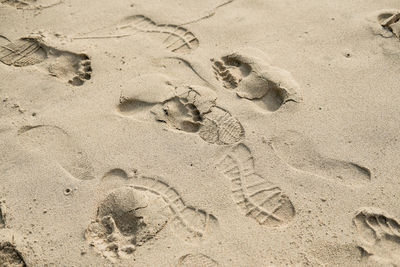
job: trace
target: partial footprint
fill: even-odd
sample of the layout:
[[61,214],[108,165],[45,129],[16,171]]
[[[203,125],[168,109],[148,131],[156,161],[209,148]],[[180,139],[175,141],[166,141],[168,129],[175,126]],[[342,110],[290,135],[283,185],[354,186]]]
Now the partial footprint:
[[247,48],[235,53],[225,55],[218,59],[212,59],[214,72],[217,79],[221,81],[224,87],[230,89],[234,89],[239,97],[245,98],[253,101],[261,107],[271,112],[279,109],[285,102],[290,101],[299,102],[301,99],[299,86],[290,73],[285,70],[279,68],[271,65],[270,61],[264,53],[255,49]]
[[224,156],[220,163],[218,163],[217,167],[221,173],[231,180],[232,186],[231,186],[233,198],[238,206],[245,212],[246,216],[253,218],[260,224],[271,227],[276,227],[288,224],[295,217],[295,209],[287,195],[277,186],[266,180],[255,172],[254,165],[254,160],[249,148],[243,144],[239,144],[231,150],[228,154]]
[[211,108],[209,113],[205,114],[202,118],[201,126],[198,133],[201,138],[209,143],[221,145],[229,145],[234,144],[244,139],[245,135],[244,129],[240,122],[226,110],[216,106]]
[[162,34],[166,35],[163,41],[164,47],[170,51],[178,53],[189,53],[196,49],[199,45],[199,41],[196,36],[185,28],[176,25],[166,24],[158,24],[149,18],[145,16],[141,15],[133,15],[135,16],[130,16],[124,19],[125,25],[119,26],[119,30],[131,34],[137,32],[155,33]]
[[179,258],[178,262],[177,267],[215,267],[220,266],[217,262],[208,256],[203,254],[187,254]]
[[27,266],[21,254],[16,248],[14,245],[9,242],[0,242],[0,266],[4,266],[4,267],[8,266],[17,267],[25,267]]
[[125,185],[110,192],[103,201],[99,204],[95,221],[90,224],[86,231],[85,236],[89,243],[96,248],[107,258],[111,260],[131,254],[140,246],[158,234],[167,224],[171,226],[176,235],[186,241],[192,243],[197,243],[204,240],[218,228],[218,220],[212,215],[200,209],[194,208],[186,205],[176,190],[158,178],[139,176],[131,176],[122,169],[113,169],[104,176],[103,181],[111,180],[110,183],[118,183],[117,178],[122,179]]
[[60,0],[56,2],[53,0],[45,0],[47,1],[39,0],[40,1],[34,0],[0,0],[1,5],[2,4],[6,4],[14,7],[18,9],[42,9],[51,7],[59,4],[63,1],[61,0]]
[[109,193],[103,201],[99,204],[95,221],[90,224],[85,233],[85,237],[90,244],[95,247],[107,258],[111,260],[121,257],[125,257],[135,251],[137,246],[141,246],[147,241],[151,239],[160,231],[165,227],[168,219],[167,214],[163,213],[165,203],[157,196],[145,194],[129,186],[125,186],[114,190]]
[[325,178],[331,179],[352,186],[360,186],[371,180],[371,173],[369,169],[355,163],[326,157],[320,154],[316,149],[313,143],[304,136],[297,132],[293,131],[288,131],[279,136],[275,137],[270,141],[270,145],[279,158],[284,161],[290,166],[296,170],[305,172]]
[[85,180],[93,179],[93,169],[85,153],[67,132],[57,126],[43,125],[39,125],[35,126],[28,126],[22,127],[19,131],[20,142],[23,147],[31,151],[37,152],[47,160],[55,162],[68,173],[72,176],[78,179]]
[[167,209],[170,214],[169,219],[175,231],[176,235],[188,242],[197,242],[202,241],[215,232],[218,227],[218,221],[216,217],[203,210],[186,205],[177,191],[166,183],[157,178],[151,177],[145,177],[141,176],[133,180],[133,188],[154,194],[161,197],[164,201]]
[[356,214],[353,220],[353,223],[357,229],[361,242],[360,246],[365,253],[363,254],[379,263],[389,266],[400,266],[400,223],[389,215],[384,211],[376,208],[361,208]]
[[377,19],[380,25],[386,30],[390,32],[398,38],[400,38],[400,11],[386,11],[388,12],[383,12],[378,15]]
[[5,64],[10,66],[21,67],[36,65],[47,71],[49,74],[67,82],[72,85],[77,86],[83,85],[86,80],[90,80],[92,71],[90,58],[85,54],[77,54],[72,52],[60,50],[46,45],[40,38],[22,38],[12,42],[2,38],[2,45],[0,45],[0,61]]
[[[244,139],[245,132],[240,122],[226,110],[217,106],[216,102],[217,98],[215,93],[209,88],[198,86],[186,86],[176,87],[161,81],[168,78],[160,75],[159,75],[153,75],[156,81],[160,81],[158,85],[147,87],[143,87],[147,90],[137,89],[133,92],[123,92],[118,107],[119,112],[126,115],[136,115],[140,118],[144,118],[143,113],[151,112],[157,121],[163,122],[174,129],[190,133],[198,133],[201,138],[209,143],[221,145],[229,145],[234,144]],[[149,85],[153,85],[152,81]]]

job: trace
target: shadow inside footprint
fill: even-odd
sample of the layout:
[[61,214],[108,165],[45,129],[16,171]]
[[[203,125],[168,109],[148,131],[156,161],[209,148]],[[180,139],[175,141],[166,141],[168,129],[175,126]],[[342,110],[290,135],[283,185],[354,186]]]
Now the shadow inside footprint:
[[355,186],[363,185],[371,180],[371,173],[369,169],[355,163],[326,157],[320,154],[315,148],[313,143],[299,133],[292,131],[288,131],[279,136],[273,138],[269,143],[279,158],[295,169],[341,182],[348,185]]
[[391,11],[387,11],[382,13],[377,16],[377,19],[380,25],[385,29],[392,33],[398,38],[400,38],[400,12]]
[[[59,50],[53,47],[48,46],[39,38],[22,38],[12,42],[7,40],[4,44],[0,46],[0,61],[6,65],[18,67],[24,67],[32,65],[37,65],[46,70],[49,74],[67,82],[72,85],[77,86],[83,85],[85,81],[90,80],[92,71],[90,58],[85,54],[79,54],[67,51]],[[3,44],[5,39],[1,39]]]
[[1,266],[25,267],[27,266],[21,254],[16,248],[14,245],[9,242],[1,242],[0,245],[0,260]]

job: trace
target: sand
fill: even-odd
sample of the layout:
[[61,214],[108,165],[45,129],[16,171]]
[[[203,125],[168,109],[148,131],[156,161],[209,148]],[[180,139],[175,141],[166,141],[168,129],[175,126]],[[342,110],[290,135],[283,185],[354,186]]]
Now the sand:
[[399,143],[400,122],[399,61],[400,41],[399,7],[397,1],[288,1],[284,0],[154,1],[0,0],[0,266],[367,266],[400,266]]

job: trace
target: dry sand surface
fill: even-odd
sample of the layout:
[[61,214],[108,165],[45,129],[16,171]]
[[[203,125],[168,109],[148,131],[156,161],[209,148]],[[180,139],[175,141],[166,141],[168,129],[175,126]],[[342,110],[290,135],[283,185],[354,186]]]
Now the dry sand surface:
[[400,89],[399,84],[400,56],[400,7],[398,1],[348,0],[247,0],[124,0],[118,1],[90,0],[0,0],[0,266],[378,266],[400,266],[400,190],[399,175]]

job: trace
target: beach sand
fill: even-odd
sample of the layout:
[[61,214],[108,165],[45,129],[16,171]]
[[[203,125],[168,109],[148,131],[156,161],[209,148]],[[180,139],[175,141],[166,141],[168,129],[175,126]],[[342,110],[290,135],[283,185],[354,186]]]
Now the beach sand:
[[0,0],[0,266],[361,266],[400,266],[399,148],[400,116],[399,68],[400,56],[398,1],[346,1],[228,0],[214,1],[174,0],[156,1]]

